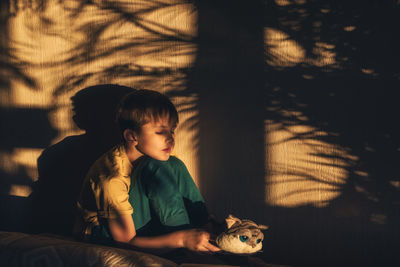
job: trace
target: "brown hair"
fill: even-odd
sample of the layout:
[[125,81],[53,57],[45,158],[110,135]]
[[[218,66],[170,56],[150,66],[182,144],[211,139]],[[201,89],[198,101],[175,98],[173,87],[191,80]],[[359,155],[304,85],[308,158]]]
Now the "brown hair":
[[141,127],[145,124],[153,120],[157,120],[161,118],[168,118],[169,124],[171,127],[175,127],[178,123],[178,113],[175,107],[168,97],[156,91],[141,89],[143,90],[137,90],[126,95],[121,101],[117,110],[117,114],[116,119],[122,134],[127,129],[139,132]]

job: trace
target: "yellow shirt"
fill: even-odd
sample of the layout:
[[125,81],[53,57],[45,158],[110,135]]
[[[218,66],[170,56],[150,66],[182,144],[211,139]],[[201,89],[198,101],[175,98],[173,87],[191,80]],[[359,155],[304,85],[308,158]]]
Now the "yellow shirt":
[[107,152],[98,159],[91,167],[84,181],[82,190],[77,204],[79,212],[77,222],[75,226],[74,232],[80,235],[82,234],[85,236],[90,235],[93,226],[99,225],[99,219],[104,218],[114,218],[118,215],[133,214],[133,209],[129,201],[129,191],[131,179],[132,166],[127,156],[126,151],[123,145],[118,145]]

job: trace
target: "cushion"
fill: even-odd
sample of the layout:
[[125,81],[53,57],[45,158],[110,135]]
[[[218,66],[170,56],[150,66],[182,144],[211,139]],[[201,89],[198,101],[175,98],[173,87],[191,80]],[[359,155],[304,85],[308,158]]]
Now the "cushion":
[[42,235],[34,235],[16,232],[4,232],[0,231],[0,266],[6,266],[10,267],[19,266],[41,266],[45,267],[72,266],[152,266],[167,266],[176,267],[177,265],[171,261],[149,254],[132,250],[109,247],[97,245],[54,237]]

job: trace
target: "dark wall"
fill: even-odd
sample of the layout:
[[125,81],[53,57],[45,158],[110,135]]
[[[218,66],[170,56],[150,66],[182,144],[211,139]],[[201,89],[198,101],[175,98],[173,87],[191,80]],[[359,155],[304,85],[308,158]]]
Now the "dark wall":
[[[400,7],[393,1],[288,1],[291,5],[279,6],[276,1],[226,2],[213,3],[198,1],[199,31],[197,59],[189,80],[189,91],[199,93],[199,150],[201,177],[201,189],[209,204],[211,211],[222,217],[230,213],[255,219],[272,226],[266,235],[264,254],[267,260],[296,265],[337,266],[369,266],[384,265],[395,266],[398,259],[395,249],[398,244],[399,203],[400,143],[397,120],[400,83],[399,52],[400,43],[398,33]],[[338,196],[321,207],[305,205],[294,208],[271,206],[265,202],[265,177],[270,170],[265,168],[265,134],[266,120],[282,124],[282,130],[294,125],[306,125],[314,130],[293,136],[297,140],[313,139],[339,148],[354,156],[351,160],[337,156],[338,161],[331,166],[341,169],[347,174],[346,182],[334,189]],[[264,41],[264,27],[282,31],[305,50],[305,55],[309,60],[290,67],[270,66],[265,61],[274,59],[269,46]],[[322,66],[311,64],[318,57],[314,51],[317,42],[331,44],[325,51],[335,51],[335,64]],[[320,168],[329,168],[325,161],[333,159],[329,152],[311,155],[321,159]],[[312,181],[315,177],[300,170],[288,174]],[[306,120],[287,115],[288,111],[303,114]],[[322,136],[314,135],[318,130],[327,134]],[[282,164],[296,165],[296,162],[282,162]],[[295,194],[302,198],[300,189]],[[338,162],[342,160],[346,162],[345,166]]]

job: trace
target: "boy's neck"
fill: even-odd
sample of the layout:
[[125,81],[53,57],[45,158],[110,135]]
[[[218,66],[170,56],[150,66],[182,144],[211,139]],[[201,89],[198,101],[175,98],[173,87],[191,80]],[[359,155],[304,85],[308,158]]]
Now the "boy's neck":
[[125,143],[124,145],[127,156],[129,160],[132,164],[137,160],[143,156],[145,156],[142,153],[135,148],[130,147]]

